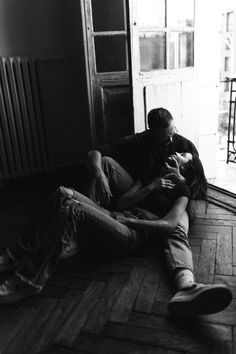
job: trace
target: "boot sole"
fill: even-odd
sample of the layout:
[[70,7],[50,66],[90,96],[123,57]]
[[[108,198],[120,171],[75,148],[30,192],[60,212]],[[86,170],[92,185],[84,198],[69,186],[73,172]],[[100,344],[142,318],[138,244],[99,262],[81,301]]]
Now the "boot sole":
[[224,287],[217,287],[213,288],[199,290],[199,293],[191,296],[189,296],[189,300],[185,301],[178,300],[174,300],[169,303],[168,306],[169,311],[175,316],[179,316],[186,317],[190,316],[197,315],[211,314],[219,312],[226,308],[230,303],[232,299],[232,293],[228,288]]

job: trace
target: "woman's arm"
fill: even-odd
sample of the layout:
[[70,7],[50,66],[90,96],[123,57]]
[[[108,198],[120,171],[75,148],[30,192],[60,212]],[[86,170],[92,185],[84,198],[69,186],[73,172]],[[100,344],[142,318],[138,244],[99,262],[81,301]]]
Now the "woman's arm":
[[142,220],[138,219],[128,218],[124,221],[125,225],[134,229],[141,230],[145,229],[146,230],[153,232],[159,231],[161,232],[170,233],[178,224],[187,206],[188,202],[188,198],[186,196],[182,196],[178,198],[177,198],[171,209],[166,216],[160,219],[154,220]]
[[175,184],[167,178],[163,177],[161,178],[157,178],[152,181],[149,185],[145,186],[144,187],[139,179],[130,190],[122,196],[118,202],[117,206],[119,211],[125,210],[137,205],[137,204],[152,193],[152,192],[160,190],[166,188],[164,189],[169,189],[174,188]]
[[117,206],[119,211],[121,211],[127,209],[128,209],[133,206],[137,205],[137,204],[151,193],[151,190],[149,185],[144,187],[143,186],[140,180],[138,180],[129,191],[122,196],[118,202],[118,204]]

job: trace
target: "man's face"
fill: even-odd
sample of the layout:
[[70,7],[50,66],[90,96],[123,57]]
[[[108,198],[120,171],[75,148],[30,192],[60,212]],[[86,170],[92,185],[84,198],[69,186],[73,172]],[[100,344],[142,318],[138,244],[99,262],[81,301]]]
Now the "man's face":
[[172,142],[173,137],[176,132],[176,128],[174,124],[174,123],[173,119],[170,123],[169,127],[165,129],[151,128],[150,127],[150,131],[155,142],[162,144],[168,144]]

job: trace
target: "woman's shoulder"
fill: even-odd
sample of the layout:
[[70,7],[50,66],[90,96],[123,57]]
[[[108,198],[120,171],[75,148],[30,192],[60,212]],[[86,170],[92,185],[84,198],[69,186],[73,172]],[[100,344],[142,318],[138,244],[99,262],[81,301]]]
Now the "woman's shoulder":
[[187,196],[185,197],[190,198],[191,194],[191,191],[188,185],[184,183],[185,184],[179,184],[174,187],[171,191],[172,191],[172,194],[175,199],[182,196]]

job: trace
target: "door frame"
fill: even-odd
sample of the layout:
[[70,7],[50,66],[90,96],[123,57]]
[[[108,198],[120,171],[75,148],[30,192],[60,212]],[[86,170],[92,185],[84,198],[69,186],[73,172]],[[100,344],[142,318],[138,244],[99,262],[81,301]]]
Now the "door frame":
[[[101,94],[99,91],[101,87],[129,86],[130,93],[130,97],[133,97],[131,82],[131,54],[130,50],[129,7],[129,0],[124,0],[124,17],[126,25],[126,29],[123,31],[117,31],[125,35],[127,40],[127,71],[123,71],[106,73],[95,73],[96,64],[93,28],[92,19],[92,7],[91,0],[80,0],[82,17],[83,34],[85,58],[85,62],[87,83],[88,100],[89,108],[89,116],[91,140],[93,144],[99,143],[98,135],[105,135],[104,116],[100,113],[105,111],[103,94],[100,102],[97,98]],[[98,35],[102,35],[106,32],[102,32]],[[111,31],[115,33],[116,31]]]

